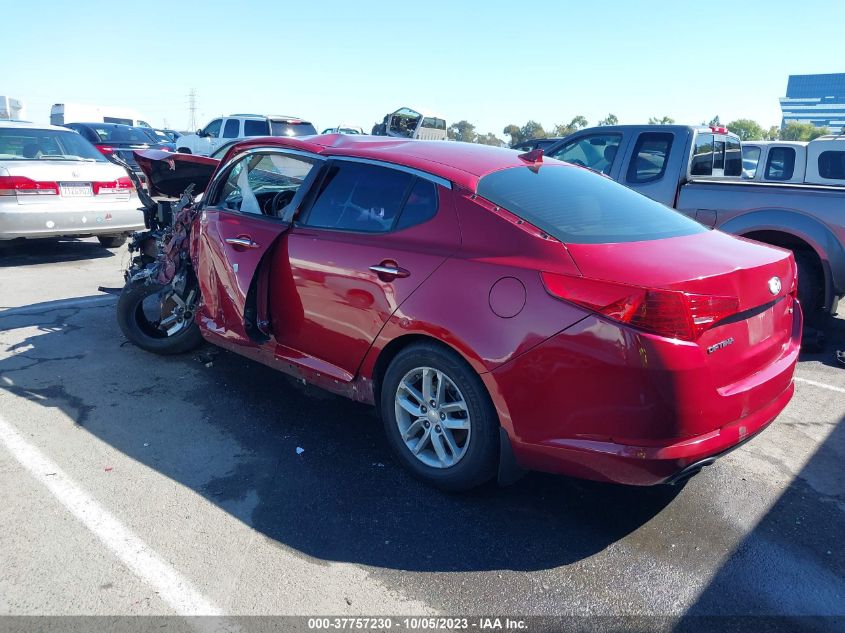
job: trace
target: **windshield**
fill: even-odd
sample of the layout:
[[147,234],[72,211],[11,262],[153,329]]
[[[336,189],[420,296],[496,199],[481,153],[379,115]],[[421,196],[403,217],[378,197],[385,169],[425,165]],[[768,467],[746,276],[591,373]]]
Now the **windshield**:
[[538,168],[516,167],[494,172],[480,179],[478,186],[478,195],[528,221],[555,238],[567,243],[614,243],[652,240],[699,233],[706,230],[703,226],[681,214],[609,179],[584,169],[560,165],[545,165]]
[[317,134],[316,130],[312,124],[307,122],[294,122],[271,120],[270,123],[272,136],[292,136],[315,135]]
[[86,140],[76,132],[25,128],[0,128],[0,160],[80,160],[106,162],[105,157]]

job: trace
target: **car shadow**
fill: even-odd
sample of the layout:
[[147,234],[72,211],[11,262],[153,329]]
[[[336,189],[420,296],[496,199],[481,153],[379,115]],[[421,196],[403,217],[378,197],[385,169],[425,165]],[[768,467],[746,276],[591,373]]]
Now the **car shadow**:
[[7,267],[53,263],[70,262],[89,259],[96,259],[114,257],[115,253],[103,247],[96,241],[87,241],[75,239],[38,239],[4,242],[0,242],[0,267]]
[[[827,315],[817,323],[816,334],[821,336],[821,342],[819,346],[804,345],[800,358],[803,361],[807,360],[816,361],[828,366],[845,369],[845,365],[836,360],[836,351],[845,351],[845,318]],[[840,305],[839,313],[845,315],[845,300]]]
[[371,408],[312,388],[244,358],[210,347],[180,357],[158,357],[127,344],[114,324],[113,306],[100,306],[76,315],[69,307],[39,312],[20,311],[8,319],[0,311],[0,328],[36,328],[32,334],[1,351],[17,353],[0,360],[0,388],[45,407],[57,407],[85,430],[128,456],[195,491],[271,540],[318,560],[347,562],[396,570],[431,571],[537,570],[557,567],[583,559],[608,547],[659,514],[681,492],[679,487],[631,488],[532,473],[506,489],[491,484],[466,494],[449,494],[430,488],[408,475],[392,458],[379,421]]

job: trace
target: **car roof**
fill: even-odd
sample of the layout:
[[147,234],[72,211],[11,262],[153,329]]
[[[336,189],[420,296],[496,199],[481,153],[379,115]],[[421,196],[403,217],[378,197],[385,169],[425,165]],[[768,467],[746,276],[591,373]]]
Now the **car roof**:
[[144,126],[135,126],[127,124],[120,123],[102,122],[78,122],[74,121],[66,124],[67,125],[79,125],[95,127],[106,128],[110,128],[121,127],[141,129],[145,130],[152,129]]
[[[256,147],[275,147],[297,149],[326,156],[341,156],[362,158],[390,163],[420,170],[443,178],[474,191],[480,178],[492,172],[512,167],[527,166],[526,162],[519,158],[520,154],[514,150],[478,144],[452,141],[437,141],[406,139],[361,135],[326,134],[298,137],[258,137],[233,144],[226,158],[241,150]],[[563,165],[559,160],[546,158],[548,162]]]
[[50,130],[68,132],[73,132],[65,127],[46,124],[38,124],[27,121],[9,120],[0,120],[0,127],[28,129]]

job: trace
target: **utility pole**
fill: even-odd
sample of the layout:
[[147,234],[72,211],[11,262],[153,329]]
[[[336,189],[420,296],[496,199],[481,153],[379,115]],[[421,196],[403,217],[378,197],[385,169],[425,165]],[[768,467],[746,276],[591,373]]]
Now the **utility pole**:
[[196,124],[196,91],[192,88],[189,93],[188,97],[189,101],[188,105],[189,111],[189,122],[188,129],[191,133],[197,129]]

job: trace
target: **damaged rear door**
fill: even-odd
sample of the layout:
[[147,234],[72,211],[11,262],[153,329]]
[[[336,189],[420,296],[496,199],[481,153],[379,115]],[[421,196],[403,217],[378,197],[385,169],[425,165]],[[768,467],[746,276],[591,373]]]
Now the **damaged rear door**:
[[200,214],[198,235],[194,245],[193,257],[204,303],[199,312],[199,322],[202,329],[235,343],[253,344],[268,336],[266,312],[267,278],[261,272],[261,263],[291,225],[287,219],[309,187],[323,160],[317,156],[298,152],[256,149],[239,158],[214,180],[209,189],[208,201]]

